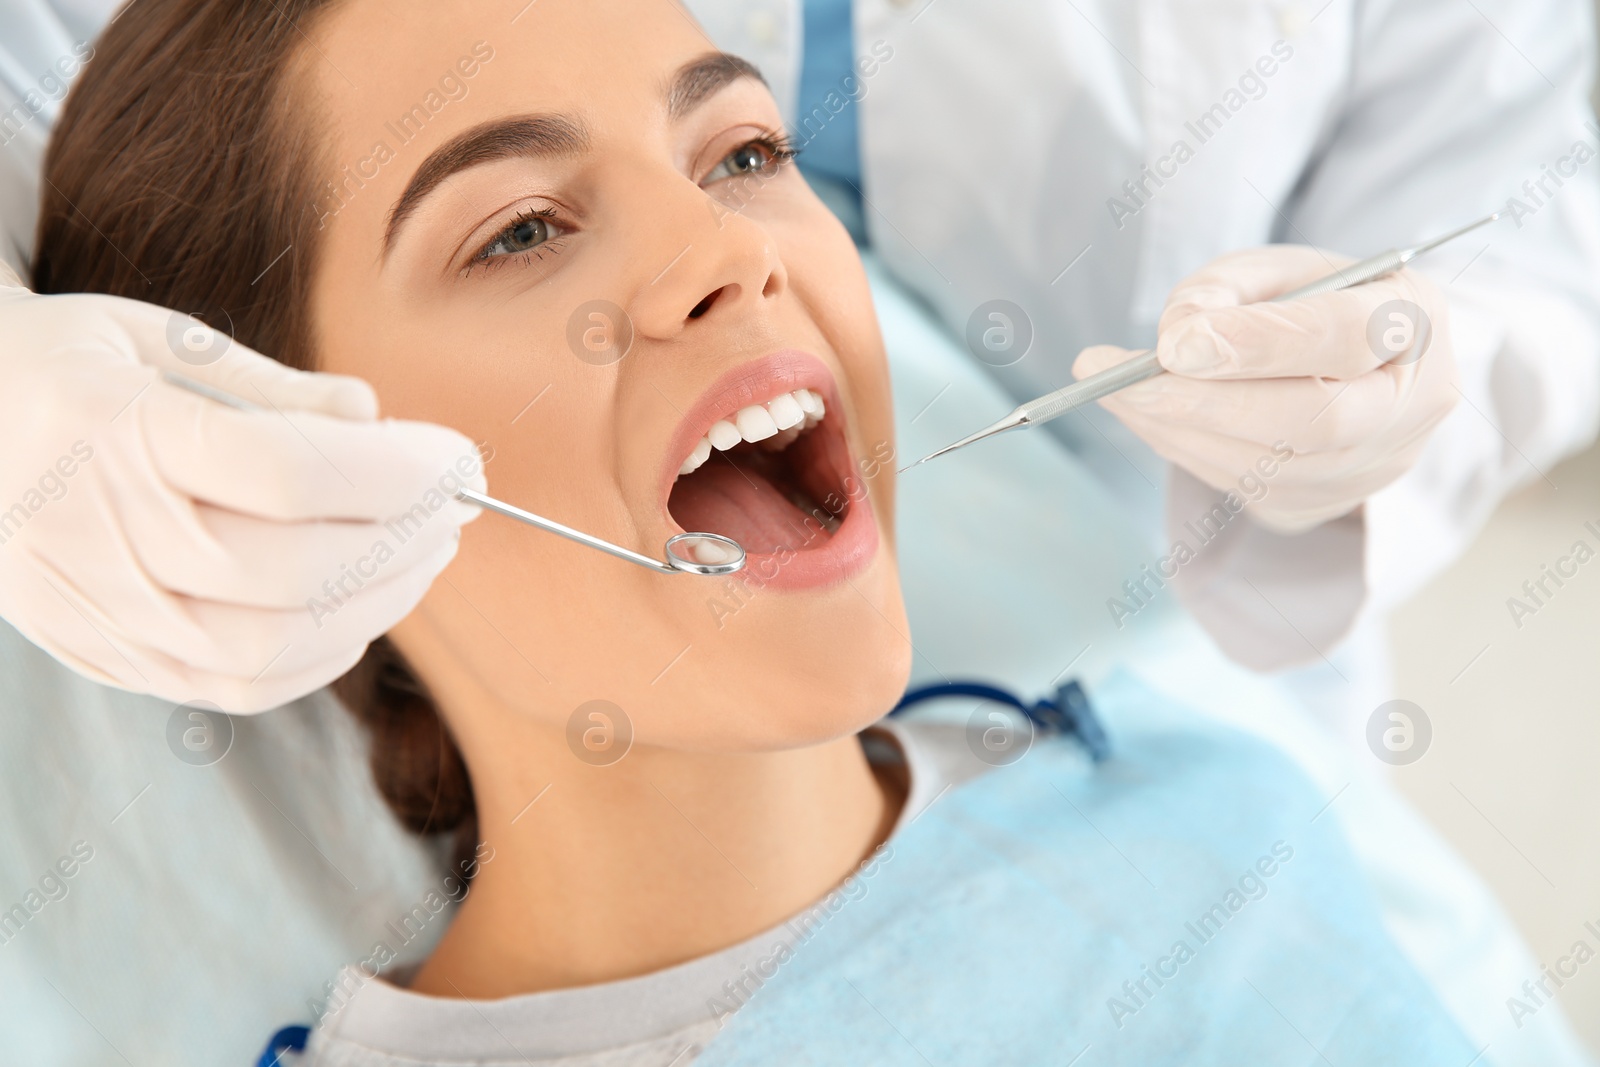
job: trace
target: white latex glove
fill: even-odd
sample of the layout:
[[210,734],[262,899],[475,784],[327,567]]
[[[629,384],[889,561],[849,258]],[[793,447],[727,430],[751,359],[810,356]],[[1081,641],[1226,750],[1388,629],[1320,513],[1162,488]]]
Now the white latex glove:
[[[1099,401],[1162,456],[1218,490],[1232,491],[1247,502],[1247,513],[1271,530],[1294,534],[1354,511],[1372,494],[1395,480],[1416,461],[1432,428],[1452,409],[1458,397],[1447,304],[1432,283],[1409,269],[1368,284],[1283,303],[1261,302],[1320,278],[1353,260],[1302,246],[1274,246],[1223,255],[1174,287],[1161,318],[1156,352],[1169,372]],[[1081,352],[1072,369],[1079,379],[1121,362],[1134,353],[1114,346],[1096,346]],[[1285,444],[1294,457],[1284,462]]]
[[[460,525],[479,511],[428,491],[485,485],[477,450],[466,437],[440,426],[377,419],[377,400],[368,384],[353,378],[294,371],[169,310],[121,298],[84,294],[37,296],[0,278],[0,616],[64,664],[96,681],[182,703],[207,701],[233,713],[262,711],[309,693],[337,678],[358,660],[367,644],[408,614],[457,550]],[[177,371],[270,409],[263,412],[239,411],[161,381],[162,369]],[[389,519],[423,505],[406,538]]]

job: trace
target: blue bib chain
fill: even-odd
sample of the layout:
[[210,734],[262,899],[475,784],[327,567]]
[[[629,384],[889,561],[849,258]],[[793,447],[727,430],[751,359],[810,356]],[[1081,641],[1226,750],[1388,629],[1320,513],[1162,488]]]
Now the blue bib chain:
[[1075,680],[1069,680],[1058,687],[1054,697],[1041,699],[1030,706],[1008,691],[978,682],[949,682],[930,685],[908,690],[889,715],[894,716],[923,701],[952,697],[975,698],[1000,703],[1016,709],[1044,734],[1062,734],[1074,737],[1084,748],[1094,763],[1104,762],[1111,754],[1109,739],[1081,684]]
[[272,1036],[258,1061],[257,1067],[280,1067],[280,1057],[286,1052],[300,1053],[304,1051],[310,1034],[310,1028],[302,1025],[295,1025],[282,1028]]

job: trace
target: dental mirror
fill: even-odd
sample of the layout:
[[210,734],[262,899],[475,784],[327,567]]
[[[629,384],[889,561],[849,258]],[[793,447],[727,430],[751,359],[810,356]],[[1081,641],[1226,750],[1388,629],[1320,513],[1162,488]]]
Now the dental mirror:
[[457,498],[585,545],[660,573],[686,573],[704,576],[719,576],[737,572],[746,565],[746,553],[737,542],[723,535],[700,532],[687,532],[668,539],[665,546],[666,561],[658,560],[529,512],[468,488],[463,488],[457,492]]
[[[665,544],[666,561],[655,559],[527,511],[468,488],[462,488],[456,494],[457,498],[663,574],[685,573],[706,576],[721,576],[741,571],[746,563],[746,553],[736,541],[723,535],[700,532],[688,532],[671,537]],[[169,370],[164,370],[160,376],[168,383],[238,410],[258,412],[266,409],[226,391]]]

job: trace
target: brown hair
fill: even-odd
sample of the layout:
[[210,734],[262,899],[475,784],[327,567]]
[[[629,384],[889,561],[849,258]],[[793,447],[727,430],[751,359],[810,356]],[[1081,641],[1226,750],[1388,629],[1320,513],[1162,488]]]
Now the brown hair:
[[[314,177],[327,169],[314,124],[291,83],[305,57],[305,31],[335,0],[135,0],[106,30],[67,100],[49,148],[32,273],[37,292],[98,292],[138,299],[194,315],[246,345],[294,367],[315,365],[307,311],[318,251]],[[375,785],[403,825],[418,835],[456,831],[458,853],[476,846],[476,814],[467,768],[424,686],[387,637],[380,637],[333,690],[369,732]]]

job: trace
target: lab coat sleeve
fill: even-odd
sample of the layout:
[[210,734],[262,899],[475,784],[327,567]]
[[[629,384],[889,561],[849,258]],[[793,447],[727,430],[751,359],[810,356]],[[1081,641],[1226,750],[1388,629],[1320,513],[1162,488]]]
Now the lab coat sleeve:
[[[1551,466],[1594,440],[1600,413],[1600,138],[1588,97],[1594,74],[1591,10],[1586,0],[1381,0],[1351,8],[1356,42],[1349,84],[1339,104],[1320,120],[1324,132],[1277,239],[1361,255],[1452,229],[1494,209],[1507,213],[1502,221],[1417,263],[1445,292],[1458,371],[1459,403],[1435,431],[1415,467],[1350,515],[1300,536],[1279,536],[1247,521],[1232,524],[1218,552],[1180,576],[1177,593],[1222,648],[1241,663],[1263,670],[1310,662],[1348,633],[1363,610],[1385,610],[1405,600],[1457,558],[1507,493],[1534,480],[1550,481]],[[1167,490],[1169,530],[1215,506],[1222,496],[1177,469]]]
[[1371,607],[1382,610],[1408,597],[1457,558],[1508,491],[1549,476],[1552,465],[1594,440],[1600,405],[1600,138],[1588,98],[1594,75],[1593,15],[1588,0],[1383,0],[1357,6],[1355,59],[1345,103],[1328,121],[1324,146],[1304,179],[1284,237],[1360,254],[1447,230],[1498,208],[1509,217],[1418,262],[1446,294],[1458,369],[1459,404],[1435,431],[1415,468],[1366,503],[1364,572]]

